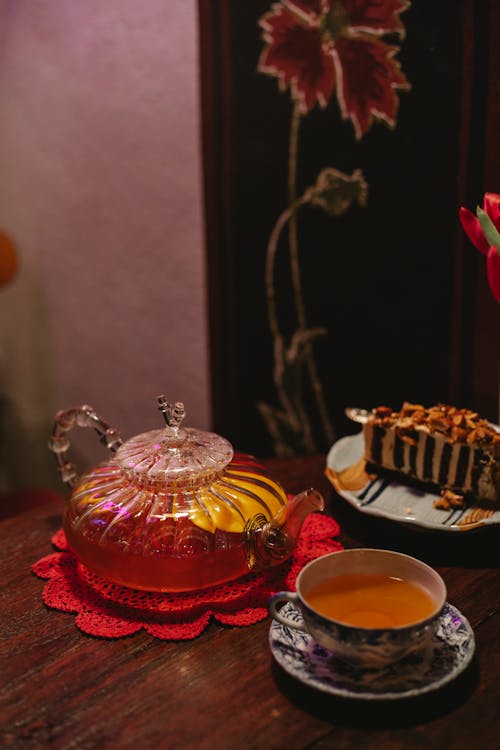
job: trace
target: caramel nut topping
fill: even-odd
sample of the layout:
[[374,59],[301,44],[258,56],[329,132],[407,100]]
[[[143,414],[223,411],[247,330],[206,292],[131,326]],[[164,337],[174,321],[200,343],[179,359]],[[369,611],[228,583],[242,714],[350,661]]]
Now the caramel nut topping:
[[445,497],[441,496],[440,497],[435,499],[433,503],[433,507],[436,509],[445,510],[450,510],[451,506],[449,502]]
[[464,499],[463,495],[454,492],[450,489],[443,489],[439,498],[436,499],[433,503],[433,507],[437,509],[451,510],[453,508],[464,508]]
[[456,442],[466,442],[468,434],[466,429],[461,427],[453,426],[451,429],[450,436],[451,442],[455,443]]
[[417,434],[412,427],[397,427],[396,431],[399,438],[410,445],[417,446]]
[[419,411],[421,412],[426,410],[422,405],[418,404],[413,404],[409,402],[404,402],[401,410],[401,414],[407,415],[411,415]]
[[386,427],[395,426],[401,439],[415,445],[416,428],[425,429],[430,433],[438,433],[449,439],[453,443],[475,444],[484,445],[492,443],[500,443],[500,434],[496,432],[486,419],[479,417],[478,413],[470,410],[440,403],[427,409],[419,404],[404,402],[399,412],[393,411],[390,407],[384,406],[376,407],[373,411],[373,421],[376,425]]
[[441,494],[441,496],[444,500],[448,502],[451,508],[462,508],[464,505],[464,499],[463,495],[454,492],[450,489],[444,489]]
[[389,417],[394,413],[390,407],[383,406],[379,406],[374,409],[374,413],[376,417],[384,418]]

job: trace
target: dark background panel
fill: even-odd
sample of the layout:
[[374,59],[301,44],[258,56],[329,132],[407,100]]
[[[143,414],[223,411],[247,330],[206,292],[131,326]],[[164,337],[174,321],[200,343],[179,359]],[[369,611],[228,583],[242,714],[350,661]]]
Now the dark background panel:
[[[492,354],[482,390],[477,393],[477,357],[486,355],[478,345],[478,321],[485,303],[491,319],[499,312],[486,295],[482,257],[467,245],[458,222],[458,205],[474,208],[485,190],[497,191],[499,187],[484,185],[485,142],[487,130],[491,56],[491,9],[488,2],[415,1],[401,17],[407,30],[398,57],[412,88],[399,94],[399,116],[394,131],[377,122],[361,141],[355,141],[351,123],[342,121],[335,98],[323,109],[316,107],[300,121],[297,192],[314,183],[322,167],[330,166],[348,173],[360,167],[370,187],[366,208],[355,206],[336,219],[310,207],[298,213],[301,275],[309,325],[325,327],[328,334],[316,342],[314,350],[328,408],[337,436],[354,430],[343,414],[345,404],[399,406],[404,399],[427,404],[445,400],[478,409],[494,420],[497,415],[497,389],[498,355]],[[208,260],[211,297],[212,378],[216,428],[242,449],[269,456],[274,449],[256,406],[260,400],[278,406],[272,375],[273,351],[267,321],[264,282],[266,248],[274,222],[287,205],[287,165],[292,104],[289,92],[280,92],[276,79],[257,73],[257,64],[263,45],[257,19],[270,8],[270,1],[242,3],[235,0],[213,3],[200,1],[200,17]],[[283,330],[289,334],[296,328],[290,281],[287,238],[284,232],[276,260],[278,309]],[[329,448],[306,385],[319,450]]]

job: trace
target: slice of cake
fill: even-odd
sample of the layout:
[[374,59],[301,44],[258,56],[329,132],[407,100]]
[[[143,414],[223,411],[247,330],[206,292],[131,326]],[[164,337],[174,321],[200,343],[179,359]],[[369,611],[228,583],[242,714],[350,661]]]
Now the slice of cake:
[[404,403],[400,411],[396,412],[385,406],[376,407],[363,424],[365,444],[365,458],[369,470],[388,470],[439,488],[441,496],[435,503],[436,507],[461,507],[465,496],[470,495],[476,499],[494,503],[500,500],[500,435],[489,422],[470,410],[442,404],[427,408],[416,404]]

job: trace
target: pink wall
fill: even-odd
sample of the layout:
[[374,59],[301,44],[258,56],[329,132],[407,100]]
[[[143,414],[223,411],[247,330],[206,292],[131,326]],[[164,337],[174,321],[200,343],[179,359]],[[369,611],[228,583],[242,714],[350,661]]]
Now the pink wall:
[[[196,0],[92,0],[65,2],[58,0],[4,0],[0,4],[0,225],[19,245],[22,269],[14,283],[0,293],[1,388],[11,402],[12,435],[18,448],[24,446],[30,468],[21,483],[34,483],[44,471],[46,429],[55,409],[88,402],[126,436],[163,424],[154,404],[156,395],[164,392],[170,399],[185,401],[189,425],[209,428],[210,418],[201,178]],[[83,462],[94,456],[93,446],[81,446]]]

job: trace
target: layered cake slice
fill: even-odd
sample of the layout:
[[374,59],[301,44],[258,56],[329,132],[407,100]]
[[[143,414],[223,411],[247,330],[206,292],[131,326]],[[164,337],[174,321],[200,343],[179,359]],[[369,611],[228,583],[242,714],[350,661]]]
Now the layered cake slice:
[[404,403],[400,411],[396,412],[385,406],[376,407],[363,425],[365,445],[365,459],[369,470],[388,470],[439,488],[441,496],[435,503],[436,507],[460,507],[467,495],[494,504],[500,500],[500,435],[489,422],[470,410],[442,404],[427,408],[416,404]]

